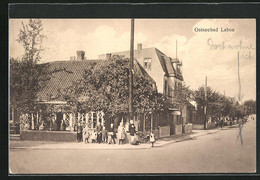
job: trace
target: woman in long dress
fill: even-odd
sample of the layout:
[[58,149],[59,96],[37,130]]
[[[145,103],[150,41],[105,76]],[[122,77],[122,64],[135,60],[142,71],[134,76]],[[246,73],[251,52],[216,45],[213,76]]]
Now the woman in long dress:
[[89,140],[88,142],[90,135],[90,128],[89,130],[87,123],[83,131],[83,140],[86,144],[86,142],[89,143]]
[[131,139],[131,144],[134,145],[138,145],[139,144],[138,141],[136,134],[135,126],[133,120],[130,120],[129,130]]
[[126,137],[125,132],[124,125],[123,127],[123,122],[121,122],[119,127],[118,128],[118,132],[119,146],[121,142],[123,144]]

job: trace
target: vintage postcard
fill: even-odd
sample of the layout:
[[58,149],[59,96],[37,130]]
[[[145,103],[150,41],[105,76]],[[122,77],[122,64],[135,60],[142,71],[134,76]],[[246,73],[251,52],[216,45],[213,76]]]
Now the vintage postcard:
[[66,19],[54,18],[50,19],[44,18],[9,18],[9,175],[22,174],[62,174],[173,173],[256,173],[256,20],[241,18],[210,19],[141,18],[94,18]]

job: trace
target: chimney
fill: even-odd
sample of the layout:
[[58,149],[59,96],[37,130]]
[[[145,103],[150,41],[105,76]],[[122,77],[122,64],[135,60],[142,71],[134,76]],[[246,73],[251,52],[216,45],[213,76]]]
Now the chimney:
[[83,51],[76,51],[77,56],[77,60],[84,60],[85,58],[85,52]]
[[107,53],[106,56],[106,60],[110,60],[110,59],[112,55],[111,53]]
[[140,43],[137,44],[137,49],[138,51],[142,50],[142,44]]

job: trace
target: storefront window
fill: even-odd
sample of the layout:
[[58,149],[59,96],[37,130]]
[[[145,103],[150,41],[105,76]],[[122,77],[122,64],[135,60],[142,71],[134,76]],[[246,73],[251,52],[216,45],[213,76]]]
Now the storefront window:
[[99,112],[98,115],[98,121],[101,125],[102,123],[102,113]]
[[88,114],[88,127],[91,128],[92,119],[92,115],[90,111]]
[[95,128],[97,124],[97,114],[95,113],[93,113],[93,127]]

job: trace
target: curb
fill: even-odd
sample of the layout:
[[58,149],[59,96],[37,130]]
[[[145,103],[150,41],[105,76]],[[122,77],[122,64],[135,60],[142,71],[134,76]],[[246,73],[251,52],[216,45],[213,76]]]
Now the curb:
[[[146,149],[153,149],[153,147],[149,146],[150,147],[143,147],[139,145],[140,146],[133,147],[133,145],[132,144],[132,148],[128,147],[123,147],[117,148],[119,147],[111,148],[89,148],[67,147],[68,148],[64,147],[9,147],[9,149],[18,149],[23,150],[27,149],[34,150],[129,150]],[[168,141],[164,143],[156,145],[155,143],[154,149],[155,148],[162,147],[163,147],[170,144],[175,143],[182,142],[184,141],[196,139],[198,137],[210,134],[214,134],[223,130],[236,127],[239,125],[232,125],[234,126],[229,126],[225,128],[216,130],[217,131],[212,132],[208,132],[201,134],[195,135],[191,137],[186,137],[170,141]]]
[[97,148],[87,148],[71,147],[10,147],[10,149],[18,149],[25,150],[23,149],[38,150],[129,150],[144,149],[148,149],[152,148],[151,146],[145,147],[139,146],[135,147],[131,146],[133,147],[122,147],[122,148],[116,145],[115,147],[107,148],[109,147]]
[[158,146],[155,147],[161,147],[174,143],[183,142],[183,141],[196,139],[198,137],[210,134],[214,134],[223,130],[225,130],[231,128],[238,127],[237,123],[236,125],[228,126],[222,129],[219,129],[213,132],[209,132],[197,135],[191,136],[193,137],[188,137],[181,139],[170,141],[166,143],[162,144]]
[[[44,148],[38,147],[40,148],[34,147],[28,147],[30,148],[24,147],[16,147],[12,148],[9,149],[15,150],[13,149],[23,150],[27,149],[30,150],[85,150],[83,151],[90,150],[130,150],[145,149],[149,149],[152,147],[147,148],[149,147],[133,148],[121,148],[123,149],[117,148],[91,148],[90,149],[84,148],[55,148],[57,147],[53,148],[46,148],[42,147]],[[157,147],[159,147],[158,145]]]

